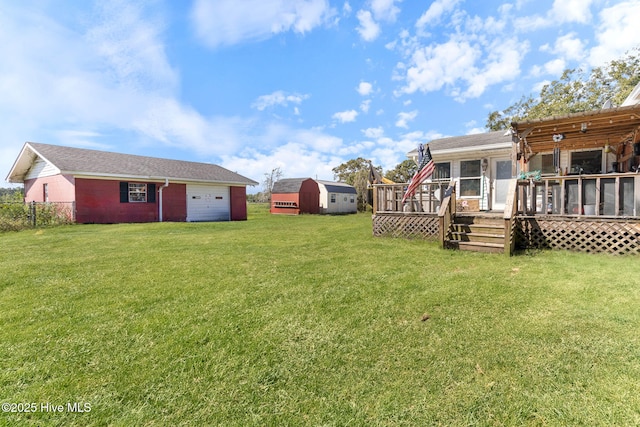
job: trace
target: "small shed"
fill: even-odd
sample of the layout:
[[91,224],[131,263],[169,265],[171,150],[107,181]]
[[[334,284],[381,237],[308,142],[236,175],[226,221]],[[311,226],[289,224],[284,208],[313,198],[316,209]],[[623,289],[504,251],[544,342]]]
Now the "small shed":
[[320,190],[320,213],[325,214],[348,213],[357,213],[357,191],[354,187],[345,183],[318,180],[317,182]]
[[283,214],[296,215],[304,213],[317,214],[320,212],[320,190],[317,182],[310,178],[290,178],[288,179],[281,179],[274,184],[271,195],[271,205],[270,212],[273,214]]

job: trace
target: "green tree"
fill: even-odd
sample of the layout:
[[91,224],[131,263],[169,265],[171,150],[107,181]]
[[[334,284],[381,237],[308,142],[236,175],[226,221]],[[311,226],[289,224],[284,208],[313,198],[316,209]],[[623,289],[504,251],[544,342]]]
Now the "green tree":
[[389,179],[397,183],[404,183],[408,182],[413,176],[417,170],[417,164],[412,159],[407,159],[402,162],[398,164],[395,168],[390,170],[385,174],[385,178]]
[[13,202],[18,203],[22,203],[24,198],[23,190],[20,186],[20,188],[0,188],[0,202],[5,203]]
[[608,100],[614,105],[620,105],[632,90],[640,81],[640,48],[635,48],[623,58],[614,60],[602,67],[594,67],[589,74],[580,69],[566,69],[560,78],[544,85],[537,97],[530,96],[524,96],[514,104],[501,111],[493,111],[488,115],[486,126],[488,130],[501,130],[508,129],[512,121],[516,121],[524,119],[534,119],[600,109]]
[[357,192],[357,202],[359,211],[366,211],[367,205],[367,192],[369,181],[369,160],[359,157],[356,159],[352,159],[332,169],[335,179],[353,186]]

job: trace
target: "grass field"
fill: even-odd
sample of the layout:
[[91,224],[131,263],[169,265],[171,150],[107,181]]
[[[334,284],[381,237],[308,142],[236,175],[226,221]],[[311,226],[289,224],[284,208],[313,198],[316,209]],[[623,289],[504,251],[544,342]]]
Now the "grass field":
[[271,217],[264,206],[251,206],[247,222],[185,224],[173,223],[71,226],[0,234],[0,400],[3,404],[0,425],[331,425],[368,426],[421,425],[640,425],[640,278],[637,258],[542,251],[513,257],[441,250],[436,243],[372,237],[370,215]]

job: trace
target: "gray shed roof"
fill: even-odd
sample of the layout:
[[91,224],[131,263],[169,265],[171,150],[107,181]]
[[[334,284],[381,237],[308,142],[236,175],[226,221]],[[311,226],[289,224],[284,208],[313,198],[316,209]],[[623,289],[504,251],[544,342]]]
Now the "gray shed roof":
[[166,178],[179,181],[234,184],[243,185],[257,185],[257,182],[217,165],[211,164],[117,153],[37,143],[27,142],[24,146],[10,173],[6,179],[10,182],[23,182],[26,175],[36,159],[40,158],[59,170],[61,174],[121,178],[155,179]]
[[303,182],[308,180],[312,180],[312,178],[286,178],[275,182],[272,189],[272,193],[297,193],[299,192]]
[[[486,148],[506,148],[511,147],[512,141],[511,133],[504,130],[484,133],[434,139],[428,143],[431,152],[434,156],[437,152],[448,151],[469,151]],[[408,153],[408,157],[417,157],[417,148]]]
[[346,183],[329,181],[317,180],[318,183],[323,185],[327,190],[328,192],[337,193],[357,194],[356,188]]

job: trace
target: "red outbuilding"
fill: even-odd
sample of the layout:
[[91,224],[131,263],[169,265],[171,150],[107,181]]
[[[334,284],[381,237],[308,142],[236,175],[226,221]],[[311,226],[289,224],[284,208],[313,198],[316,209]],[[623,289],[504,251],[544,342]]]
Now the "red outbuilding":
[[234,221],[247,219],[246,186],[259,183],[217,165],[91,150],[29,142],[24,145],[7,178],[11,183],[24,183],[25,201],[57,203],[69,206],[77,223],[113,223],[169,221]]
[[289,179],[283,179],[276,182],[273,187],[271,194],[271,205],[270,212],[273,214],[283,214],[296,215],[304,213],[315,214],[320,213],[320,190],[317,182],[310,178],[293,178]]

